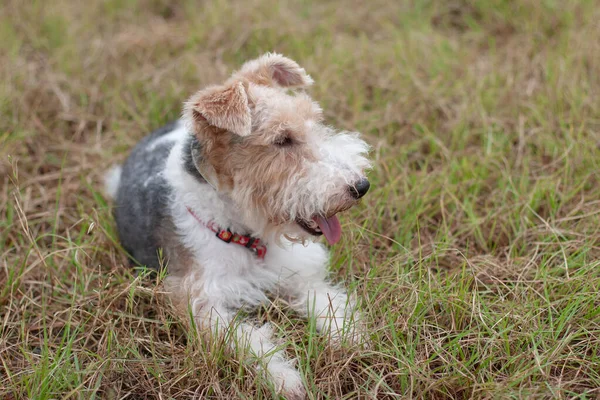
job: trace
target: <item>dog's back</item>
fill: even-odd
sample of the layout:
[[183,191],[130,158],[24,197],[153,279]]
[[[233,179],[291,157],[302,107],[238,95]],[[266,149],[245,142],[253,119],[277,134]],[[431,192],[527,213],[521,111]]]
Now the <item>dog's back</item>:
[[162,173],[169,154],[175,142],[177,130],[184,127],[178,122],[172,122],[148,135],[137,144],[123,165],[112,170],[107,176],[107,192],[115,198],[115,206],[114,213],[120,241],[127,252],[135,262],[150,268],[159,269],[159,260],[157,250],[160,244],[156,233],[167,217],[167,202],[171,190]]

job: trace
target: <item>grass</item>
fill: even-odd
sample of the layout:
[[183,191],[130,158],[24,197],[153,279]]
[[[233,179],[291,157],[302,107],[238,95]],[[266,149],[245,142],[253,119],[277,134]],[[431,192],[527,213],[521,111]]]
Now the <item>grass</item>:
[[179,115],[182,101],[201,86],[220,81],[244,61],[273,49],[297,60],[317,81],[310,93],[321,102],[331,125],[362,131],[373,148],[372,190],[361,205],[343,217],[344,239],[332,249],[332,278],[356,290],[369,327],[372,349],[333,348],[278,302],[258,312],[258,318],[272,321],[288,339],[288,353],[296,358],[312,398],[596,398],[600,397],[600,188],[598,184],[600,127],[600,9],[595,1],[360,1],[330,2],[222,1],[110,0],[86,2],[5,0],[0,7],[0,350],[0,398],[68,399],[73,398],[272,398],[272,389],[249,367],[216,343],[203,343],[174,316],[157,283],[132,274],[116,241],[110,206],[99,191],[103,170],[126,157],[128,151],[144,134]]

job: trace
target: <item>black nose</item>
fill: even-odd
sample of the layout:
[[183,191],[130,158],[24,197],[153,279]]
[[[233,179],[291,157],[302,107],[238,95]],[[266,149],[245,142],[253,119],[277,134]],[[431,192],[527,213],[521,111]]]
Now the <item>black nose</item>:
[[353,185],[349,186],[349,191],[352,196],[356,199],[358,199],[364,196],[368,191],[370,187],[370,183],[366,178],[362,178]]

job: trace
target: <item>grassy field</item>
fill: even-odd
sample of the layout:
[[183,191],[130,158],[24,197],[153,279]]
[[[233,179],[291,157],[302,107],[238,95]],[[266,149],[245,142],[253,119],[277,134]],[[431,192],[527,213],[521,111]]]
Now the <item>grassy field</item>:
[[176,398],[271,399],[273,390],[248,366],[218,344],[205,345],[176,318],[156,281],[134,277],[116,240],[110,205],[100,192],[103,171],[126,157],[130,148],[146,133],[179,116],[183,100],[204,85],[220,81],[241,63],[266,51],[278,51],[298,61],[316,79],[311,94],[322,104],[329,124],[361,131],[373,148],[372,190],[361,205],[343,217],[345,236],[333,249],[332,278],[356,290],[369,327],[373,348],[332,348],[280,302],[258,312],[259,319],[272,321],[289,340],[287,353],[297,361],[312,399],[464,398],[600,398],[600,369],[600,8],[596,1],[523,0],[519,1],[275,1],[213,2],[150,0],[61,1],[3,0],[0,11],[0,399]]

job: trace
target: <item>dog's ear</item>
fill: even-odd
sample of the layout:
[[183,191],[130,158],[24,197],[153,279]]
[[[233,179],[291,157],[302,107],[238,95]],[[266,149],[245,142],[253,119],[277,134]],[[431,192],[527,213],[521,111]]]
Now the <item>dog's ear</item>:
[[312,78],[294,61],[279,54],[273,53],[268,53],[256,59],[245,63],[240,70],[233,75],[234,77],[243,77],[254,83],[269,86],[277,86],[285,88],[305,87],[311,85],[313,82]]
[[186,104],[185,109],[186,114],[195,122],[205,121],[210,125],[227,130],[241,136],[248,136],[251,132],[251,113],[248,102],[248,97],[243,83],[235,81],[224,86],[218,86],[210,87],[199,92],[190,99]]

